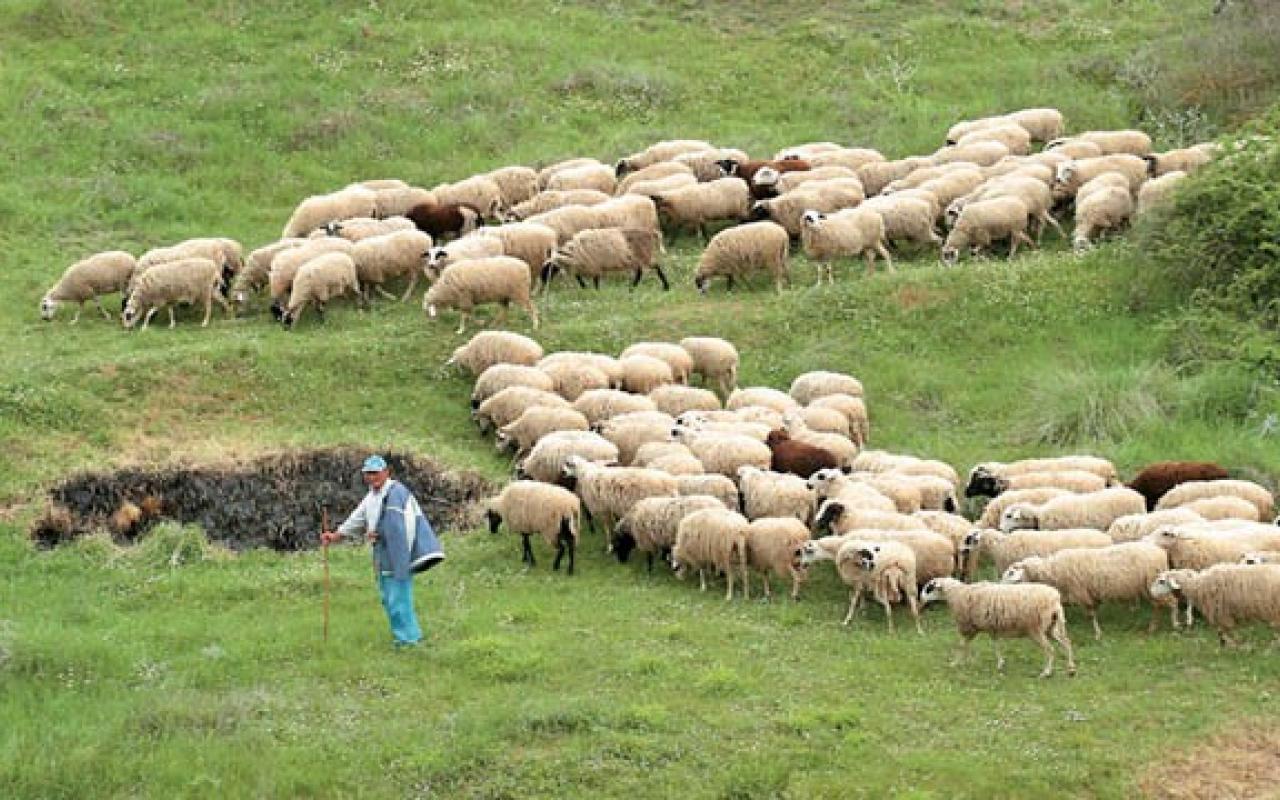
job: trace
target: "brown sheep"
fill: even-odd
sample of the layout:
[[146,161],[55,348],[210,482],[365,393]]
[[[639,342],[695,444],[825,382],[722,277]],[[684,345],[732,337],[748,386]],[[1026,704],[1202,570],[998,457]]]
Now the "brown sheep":
[[434,241],[441,241],[448,237],[460,237],[475,230],[483,224],[480,212],[475,207],[465,204],[438,204],[422,203],[412,207],[405,215],[421,231],[430,235]]
[[829,468],[838,469],[841,465],[837,456],[825,449],[791,439],[790,434],[782,429],[775,429],[768,434],[765,443],[772,452],[770,469],[775,472],[793,474],[806,479],[819,470]]
[[1127,486],[1145,497],[1148,512],[1154,510],[1161,497],[1177,485],[1189,481],[1222,480],[1230,477],[1226,469],[1213,462],[1167,461],[1150,464],[1144,467]]

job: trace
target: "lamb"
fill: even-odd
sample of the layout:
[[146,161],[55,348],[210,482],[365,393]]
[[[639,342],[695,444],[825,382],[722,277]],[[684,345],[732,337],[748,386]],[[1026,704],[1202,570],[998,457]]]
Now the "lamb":
[[538,193],[539,189],[537,172],[530,168],[522,166],[509,166],[490,171],[484,175],[498,186],[503,208],[509,208],[532,198]]
[[460,323],[456,332],[460,334],[465,330],[469,316],[476,304],[501,303],[500,323],[505,320],[507,307],[514,302],[526,311],[535,330],[539,324],[539,316],[530,298],[531,284],[529,272],[524,262],[508,256],[500,256],[464,261],[445,271],[424,296],[423,307],[433,319],[441,309],[454,308],[460,312]]
[[470,401],[470,408],[475,409],[485,400],[502,390],[511,386],[525,386],[548,392],[554,392],[555,384],[550,375],[538,368],[524,365],[503,363],[490,366],[478,376],[474,385]]
[[534,366],[544,357],[543,349],[537,342],[526,336],[506,331],[481,331],[475,335],[464,345],[456,349],[446,363],[446,367],[456,365],[468,370],[474,375],[479,375],[493,365],[501,363]]
[[396,232],[416,229],[413,221],[403,216],[393,216],[384,219],[368,218],[356,218],[328,223],[310,234],[310,238],[317,238],[321,236],[339,236],[354,243],[364,239]]
[[885,226],[883,218],[875,209],[851,208],[830,215],[814,210],[805,210],[802,220],[801,240],[805,256],[819,264],[819,285],[824,271],[829,284],[834,284],[832,259],[863,256],[866,261],[868,274],[873,273],[877,253],[884,260],[889,271],[894,269],[892,259],[886,248]]
[[517,222],[566,206],[591,206],[601,204],[609,199],[609,195],[600,192],[587,190],[577,191],[543,191],[526,201],[509,208],[504,216],[506,222]]
[[1239,480],[1193,480],[1181,483],[1164,494],[1156,505],[1157,509],[1177,508],[1197,499],[1225,495],[1239,497],[1250,501],[1257,507],[1260,519],[1271,519],[1275,513],[1273,496],[1269,491],[1255,483]]
[[500,238],[474,234],[461,237],[446,245],[433,247],[428,252],[423,270],[428,280],[432,282],[436,281],[444,271],[454,264],[464,261],[506,255],[504,243]]
[[1001,476],[975,470],[970,476],[970,480],[965,492],[966,497],[984,496],[995,497],[1009,491],[1049,487],[1061,489],[1068,492],[1079,494],[1101,491],[1107,487],[1107,480],[1095,473],[1082,470],[1061,470],[1023,473],[1007,476]]
[[588,431],[589,424],[584,416],[571,408],[540,406],[533,406],[528,408],[513,422],[498,429],[496,445],[500,452],[514,451],[514,455],[518,458],[525,457],[541,438],[547,434],[559,431]]
[[717,498],[727,509],[740,510],[738,489],[732,480],[724,475],[706,473],[699,475],[677,475],[677,489],[680,496],[707,495]]
[[1207,497],[1191,501],[1178,507],[1196,514],[1206,520],[1238,519],[1255,522],[1261,521],[1259,514],[1258,507],[1245,499],[1228,495],[1223,496]]
[[806,577],[806,571],[799,561],[797,551],[809,538],[808,531],[802,523],[794,519],[766,517],[754,519],[748,526],[746,537],[748,567],[761,575],[766,601],[771,601],[770,572],[781,578],[790,578],[792,583],[791,597],[793,601],[799,599],[800,588]]
[[598,524],[602,527],[606,542],[610,547],[614,525],[638,502],[646,497],[676,496],[676,479],[671,475],[647,468],[609,466],[589,461],[574,454],[565,459],[562,474],[563,484],[582,498],[587,514],[593,528]]
[[452,184],[445,183],[434,187],[431,191],[438,204],[468,206],[477,211],[483,219],[497,219],[505,207],[503,203],[501,190],[495,181],[483,175],[477,175]]
[[669,363],[647,355],[631,355],[618,360],[624,371],[623,387],[626,391],[647,395],[660,386],[675,382],[675,377]]
[[716,149],[710,143],[700,140],[667,140],[655,143],[641,151],[622,158],[617,162],[615,170],[618,177],[622,177],[631,172],[637,171],[661,162],[671,161],[681,154]]
[[298,271],[293,283],[287,307],[281,319],[282,324],[291,330],[309,303],[314,302],[319,316],[323,322],[325,306],[330,299],[351,292],[358,300],[361,290],[357,265],[352,256],[339,252],[320,255],[304,264]]
[[905,545],[892,541],[869,542],[864,540],[852,539],[842,545],[835,558],[837,570],[844,582],[851,587],[851,603],[843,624],[850,625],[864,588],[872,588],[873,597],[884,607],[890,632],[894,631],[892,605],[907,599],[918,633],[923,635],[917,601],[916,561],[913,551]]
[[1172,150],[1162,153],[1143,155],[1143,159],[1147,162],[1151,178],[1158,178],[1178,171],[1185,175],[1193,172],[1209,163],[1216,154],[1217,147],[1216,143],[1202,143],[1190,147]]
[[433,193],[420,187],[406,186],[402,187],[387,187],[375,190],[375,218],[386,218],[396,216],[407,216],[408,212],[416,206],[425,205],[435,205],[440,202]]
[[563,480],[563,470],[566,460],[571,456],[577,456],[592,462],[616,462],[618,455],[617,447],[597,434],[590,432],[569,431],[553,433],[543,437],[535,444],[527,457],[518,463],[515,473],[518,478],[535,480],[546,483],[557,483]]
[[417,204],[406,211],[405,216],[422,232],[431,236],[434,240],[443,241],[449,238],[458,238],[473,232],[483,224],[482,215],[478,209],[470,205],[454,203]]
[[674,435],[675,439],[686,445],[702,464],[706,472],[720,474],[732,479],[737,477],[741,466],[752,466],[762,469],[770,468],[771,450],[761,442],[744,435],[696,431],[678,427]]
[[783,226],[792,238],[800,238],[802,230],[802,223],[805,212],[810,210],[829,213],[856,206],[865,199],[861,186],[855,181],[823,181],[768,199],[758,201],[753,204],[750,215],[753,220],[770,220]]
[[584,392],[573,404],[575,409],[586,416],[590,423],[594,424],[618,415],[633,412],[656,411],[658,407],[650,398],[612,389],[601,389]]
[[1126,515],[1115,520],[1106,532],[1115,543],[1142,540],[1163,526],[1203,522],[1203,518],[1191,511],[1184,509],[1171,509],[1140,514]]
[[[1082,200],[1076,200],[1076,224],[1073,236],[1073,247],[1078,253],[1087,250],[1096,239],[1106,232],[1118,230],[1129,222],[1134,212],[1133,196],[1126,188],[1110,187],[1091,192]],[[1089,188],[1087,184],[1081,191],[1082,193]]]
[[110,320],[111,316],[102,305],[101,296],[126,290],[137,263],[135,257],[125,251],[107,251],[90,256],[75,263],[66,269],[61,278],[46,293],[40,303],[40,317],[46,321],[52,320],[60,303],[77,303],[77,309],[71,323],[78,323],[86,301],[93,300],[105,318]]
[[688,411],[705,410],[715,410],[720,408],[719,400],[714,393],[709,390],[674,384],[667,384],[654,388],[648,395],[658,410],[676,417]]
[[741,466],[737,473],[742,513],[751,521],[766,517],[782,517],[793,518],[807,526],[813,516],[813,494],[808,487],[805,479],[791,474],[781,474],[751,466]]
[[168,308],[170,329],[175,327],[174,307],[180,303],[204,302],[204,317],[201,327],[207,327],[210,318],[212,301],[216,299],[230,315],[230,307],[218,291],[222,283],[222,268],[211,259],[193,258],[157,264],[136,280],[121,316],[122,325],[129,330],[135,325],[140,315],[145,314],[141,330],[146,330],[150,320],[160,308]]
[[[672,177],[686,178],[691,179],[693,183],[697,183],[698,179],[694,174],[693,170],[688,164],[672,161],[663,161],[630,173],[618,181],[614,194],[619,195],[629,193],[636,184],[659,182]],[[717,173],[714,177],[720,177]]]
[[1023,201],[1016,197],[1004,196],[974,202],[965,206],[943,245],[941,256],[943,263],[953,265],[958,261],[961,249],[968,247],[973,254],[999,240],[1008,239],[1010,243],[1010,258],[1016,254],[1018,244],[1023,243],[1030,247],[1035,247],[1035,243],[1026,233],[1029,211]]
[[1239,622],[1264,621],[1276,629],[1280,629],[1280,565],[1243,565],[1231,564],[1216,566],[1198,573],[1187,570],[1175,570],[1163,573],[1153,581],[1149,591],[1156,598],[1173,596],[1200,610],[1206,621],[1217,629],[1220,645],[1226,647],[1238,644],[1231,633]]
[[267,286],[272,265],[276,256],[308,242],[308,239],[296,238],[281,240],[256,249],[246,258],[244,268],[237,274],[230,288],[231,299],[240,307],[247,305],[250,293],[255,292]]
[[999,495],[992,499],[984,508],[976,524],[983,528],[996,528],[999,523],[1005,509],[1019,503],[1028,503],[1034,505],[1039,505],[1058,497],[1069,496],[1073,493],[1057,488],[1045,487],[1036,489],[1018,490],[1012,490]]
[[1157,178],[1151,179],[1143,183],[1138,192],[1135,215],[1140,216],[1145,214],[1158,207],[1165,205],[1171,201],[1171,197],[1176,187],[1188,177],[1186,172],[1175,171],[1164,174]]
[[377,217],[376,192],[361,187],[343,189],[328,195],[312,195],[301,202],[291,215],[282,232],[281,238],[304,237],[314,229],[322,227],[327,223],[358,217]]
[[547,181],[546,188],[551,191],[597,191],[607,194],[613,194],[617,187],[617,179],[612,170],[603,165],[588,164],[557,172]]
[[1127,514],[1142,513],[1145,509],[1145,501],[1141,495],[1125,487],[1112,487],[1099,492],[1079,495],[1072,494],[1052,499],[1037,507],[1028,503],[1017,503],[1006,508],[1001,516],[999,528],[1005,532],[1027,528],[1045,530],[1069,528],[1092,528],[1098,530],[1106,530],[1114,520]]
[[660,234],[648,229],[625,229],[606,228],[582,230],[562,247],[556,249],[541,267],[541,281],[545,287],[560,270],[575,278],[584,289],[588,277],[599,290],[601,278],[609,275],[632,274],[632,287],[637,286],[647,269],[658,276],[664,291],[669,290],[669,283],[661,265],[657,263],[657,254],[661,247]]
[[350,255],[354,252],[354,244],[344,239],[331,237],[310,240],[297,247],[288,249],[280,253],[272,260],[268,280],[269,292],[272,302],[271,311],[276,318],[281,318],[296,275],[301,266],[316,257],[327,253],[338,252]]
[[1170,567],[1177,569],[1204,569],[1218,563],[1237,563],[1243,556],[1252,551],[1280,548],[1280,529],[1270,526],[1259,526],[1255,528],[1212,528],[1193,524],[1178,526],[1162,526],[1148,536],[1148,540],[1167,552]]
[[747,535],[749,524],[745,517],[735,512],[723,509],[704,509],[685,516],[679,523],[676,541],[670,556],[670,563],[678,578],[683,579],[688,570],[697,568],[701,590],[706,591],[705,572],[707,568],[723,572],[726,576],[728,586],[725,600],[732,600],[735,568],[740,572],[744,587],[744,597],[749,598],[749,579],[747,571]]
[[563,398],[553,393],[526,386],[517,385],[501,390],[481,403],[472,413],[472,418],[482,434],[486,434],[491,430],[499,429],[514,422],[528,409],[534,406],[542,406],[560,408],[571,408],[570,404]]
[[1130,192],[1135,193],[1147,177],[1147,164],[1135,155],[1111,155],[1074,160],[1058,165],[1055,175],[1053,190],[1055,198],[1062,199],[1073,197],[1088,182],[1108,172],[1119,172],[1128,179]]
[[1107,547],[1115,543],[1108,534],[1089,529],[1069,529],[1049,531],[1022,530],[1007,534],[992,529],[973,529],[964,539],[960,549],[960,559],[961,569],[966,578],[971,578],[984,557],[994,563],[996,575],[1003,575],[1012,564],[1032,556],[1044,557],[1065,549]]
[[564,555],[568,555],[567,575],[574,574],[576,546],[579,539],[581,503],[578,497],[563,488],[533,481],[514,481],[506,486],[500,494],[486,502],[485,511],[491,535],[496,533],[504,522],[509,530],[522,537],[522,561],[531,567],[536,566],[529,538],[535,534],[540,535],[546,544],[557,549],[552,570],[558,570]]
[[356,265],[360,284],[366,292],[375,287],[384,297],[393,300],[397,299],[381,287],[389,279],[408,277],[408,285],[400,298],[401,303],[406,301],[416,286],[419,274],[432,246],[431,236],[416,230],[406,230],[363,239],[355,243],[351,256]]
[[[1168,558],[1162,549],[1148,542],[1131,542],[1096,548],[1081,548],[1061,550],[1047,557],[1028,557],[1012,564],[1001,576],[1004,583],[1045,583],[1059,590],[1067,604],[1083,606],[1091,619],[1096,639],[1101,641],[1102,633],[1097,618],[1097,608],[1103,601],[1144,599],[1152,602],[1153,612],[1148,632],[1153,632],[1158,624],[1158,600],[1150,593],[1151,584],[1159,574],[1169,568]],[[1170,610],[1173,627],[1178,628],[1177,609],[1176,605]]]
[[752,198],[746,182],[738,178],[723,178],[711,182],[686,187],[655,195],[652,201],[661,219],[665,219],[671,232],[676,232],[686,227],[693,227],[701,239],[706,240],[706,223],[724,221],[737,222],[747,219],[750,215]]
[[706,509],[725,509],[724,505],[714,496],[696,494],[684,496],[647,498],[639,501],[617,522],[612,542],[612,551],[620,563],[626,563],[632,553],[637,551],[646,554],[648,571],[652,572],[655,554],[666,560],[675,544],[680,522],[689,514]]
[[1066,654],[1068,675],[1075,675],[1076,669],[1071,643],[1066,631],[1065,616],[1060,592],[1052,587],[1038,584],[1022,585],[1007,585],[986,582],[967,585],[951,578],[939,578],[928,582],[921,591],[921,603],[925,606],[936,600],[942,600],[948,604],[963,641],[962,653],[953,664],[969,660],[971,640],[980,633],[986,632],[992,637],[997,659],[997,670],[1002,672],[1005,661],[999,649],[997,638],[1023,636],[1033,639],[1040,646],[1046,657],[1046,663],[1039,677],[1046,678],[1052,675],[1055,654],[1050,637],[1062,647]]
[[876,197],[870,197],[860,208],[873,210],[879,213],[884,223],[886,241],[910,241],[926,245],[943,245],[943,238],[939,236],[935,228],[936,213],[931,203],[917,197],[894,195],[883,195]]

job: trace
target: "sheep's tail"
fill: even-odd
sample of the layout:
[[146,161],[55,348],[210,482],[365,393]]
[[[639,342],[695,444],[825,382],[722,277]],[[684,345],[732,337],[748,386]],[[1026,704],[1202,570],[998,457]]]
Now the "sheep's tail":
[[898,570],[894,569],[887,572],[884,577],[884,583],[883,588],[885,596],[889,603],[895,605],[901,603],[905,595],[905,591],[903,587],[903,574]]

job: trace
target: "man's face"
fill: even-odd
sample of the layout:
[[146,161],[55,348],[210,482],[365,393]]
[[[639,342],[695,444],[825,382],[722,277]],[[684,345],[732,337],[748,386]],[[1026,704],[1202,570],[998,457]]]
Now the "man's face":
[[366,485],[375,490],[380,490],[387,480],[389,476],[389,471],[384,469],[376,472],[362,472],[363,478]]

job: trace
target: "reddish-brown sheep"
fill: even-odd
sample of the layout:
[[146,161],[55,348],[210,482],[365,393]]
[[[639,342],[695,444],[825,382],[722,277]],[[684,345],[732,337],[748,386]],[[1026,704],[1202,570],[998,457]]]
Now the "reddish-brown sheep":
[[1213,462],[1168,461],[1151,464],[1143,468],[1127,486],[1144,496],[1148,512],[1154,510],[1159,499],[1171,489],[1183,482],[1227,479],[1230,475],[1226,469]]
[[732,159],[725,159],[717,163],[727,177],[739,177],[748,183],[753,199],[758,200],[766,199],[777,194],[774,186],[757,186],[754,179],[756,175],[761,169],[770,168],[779,173],[808,171],[812,168],[810,162],[799,159],[773,160],[751,160],[739,162]]
[[419,230],[430,235],[434,241],[441,241],[448,237],[457,237],[467,234],[483,224],[480,212],[473,206],[466,204],[434,204],[424,203],[413,206],[405,216],[412,221]]
[[771,449],[771,470],[775,472],[793,474],[807,479],[815,472],[821,469],[831,468],[838,469],[841,464],[837,456],[825,449],[791,439],[790,435],[783,429],[775,429],[768,434],[765,444]]

